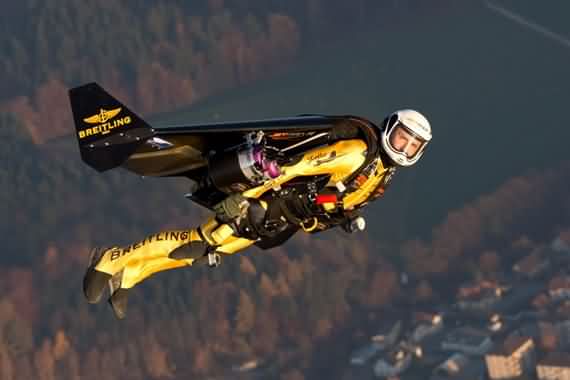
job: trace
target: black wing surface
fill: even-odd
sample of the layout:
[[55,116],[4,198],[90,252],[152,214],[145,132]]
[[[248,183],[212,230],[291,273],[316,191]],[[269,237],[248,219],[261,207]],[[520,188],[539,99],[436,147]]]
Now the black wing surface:
[[85,85],[71,89],[69,95],[76,128],[76,134],[82,159],[88,165],[101,172],[121,166],[137,174],[145,176],[173,176],[180,175],[192,177],[193,171],[207,165],[206,158],[209,153],[227,150],[244,142],[244,135],[262,130],[269,138],[274,137],[276,144],[285,145],[313,135],[321,131],[330,131],[334,123],[339,121],[342,117],[334,116],[309,115],[293,117],[259,120],[214,123],[154,128],[95,83],[90,83]]
[[[266,138],[271,139],[272,145],[278,148],[286,147],[298,141],[309,138],[321,132],[330,131],[336,118],[328,116],[301,116],[298,117],[203,124],[195,125],[154,128],[154,135],[146,146],[140,148],[124,165],[130,170],[145,175],[169,176],[174,175],[184,175],[194,179],[195,173],[199,173],[201,168],[207,165],[206,159],[209,155],[233,149],[246,141],[245,135],[263,132]],[[160,142],[164,141],[171,145],[162,149],[151,146],[156,141]]]
[[[108,93],[95,82],[70,89],[69,94],[81,157],[86,164],[100,172],[120,167],[142,176],[164,177],[169,176],[185,176],[199,183],[208,172],[208,158],[212,153],[227,151],[235,148],[246,141],[246,136],[262,132],[266,139],[270,140],[272,146],[293,153],[295,145],[324,134],[330,134],[334,127],[343,121],[352,120],[371,129],[371,123],[364,119],[352,116],[303,115],[294,117],[162,127],[152,127],[118,100]],[[209,208],[225,195],[210,189],[202,188],[203,194],[197,194],[190,199]]]

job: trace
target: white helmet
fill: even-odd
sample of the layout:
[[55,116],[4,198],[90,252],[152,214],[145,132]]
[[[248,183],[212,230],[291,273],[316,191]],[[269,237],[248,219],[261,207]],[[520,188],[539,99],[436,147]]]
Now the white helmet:
[[381,136],[381,143],[383,148],[386,153],[394,163],[399,166],[410,166],[414,164],[419,160],[432,137],[430,122],[420,113],[414,110],[408,109],[397,111],[390,115],[382,129]]

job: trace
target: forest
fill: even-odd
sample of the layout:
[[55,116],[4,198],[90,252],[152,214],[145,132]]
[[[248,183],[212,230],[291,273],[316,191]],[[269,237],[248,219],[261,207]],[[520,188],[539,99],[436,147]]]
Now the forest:
[[[352,334],[355,323],[373,311],[379,319],[391,303],[432,304],[448,296],[447,282],[494,276],[514,257],[523,256],[539,243],[570,232],[569,162],[544,170],[531,170],[503,182],[500,186],[449,212],[445,220],[434,227],[428,239],[409,238],[402,242],[378,242],[368,235],[349,235],[337,230],[312,238],[300,233],[284,246],[268,251],[254,249],[226,260],[219,269],[189,268],[158,274],[132,292],[127,320],[117,322],[106,305],[86,305],[80,285],[90,248],[110,242],[126,243],[166,228],[186,228],[202,220],[208,212],[183,199],[189,183],[176,179],[160,180],[127,176],[120,172],[95,174],[78,159],[76,145],[70,135],[71,117],[67,100],[68,87],[95,79],[144,114],[171,111],[281,73],[295,65],[300,56],[316,51],[327,41],[351,31],[364,32],[363,20],[373,14],[381,16],[390,3],[365,0],[351,2],[315,0],[262,3],[230,0],[185,1],[121,3],[106,1],[53,3],[25,0],[5,6],[0,16],[0,76],[4,81],[0,94],[0,138],[6,143],[0,153],[0,189],[2,253],[0,260],[0,379],[180,379],[192,376],[225,376],[228,369],[255,358],[278,364],[281,380],[306,380],[327,361],[331,373],[345,365],[342,345],[329,344]],[[400,273],[408,273],[414,286],[405,289],[400,282]],[[409,11],[427,7],[423,1],[406,1]]]
[[[157,275],[132,292],[127,321],[115,322],[109,310],[85,304],[80,290],[81,276],[90,247],[105,240],[128,241],[162,228],[181,228],[198,220],[202,211],[168,198],[181,189],[181,184],[136,186],[139,180],[113,174],[102,178],[87,175],[80,161],[67,159],[61,150],[35,145],[12,118],[3,118],[1,128],[3,140],[13,142],[2,153],[2,162],[12,162],[1,174],[4,215],[0,224],[0,234],[6,238],[0,278],[1,336],[0,344],[1,378],[88,379],[104,376],[111,378],[176,378],[193,374],[222,374],[227,367],[250,358],[270,358],[279,363],[287,363],[290,354],[303,359],[281,374],[283,379],[301,379],[314,365],[320,345],[356,318],[359,310],[380,310],[392,303],[410,300],[419,304],[436,302],[447,294],[450,278],[463,281],[499,272],[506,253],[522,255],[538,243],[570,231],[570,201],[565,190],[570,183],[569,164],[544,172],[535,172],[509,180],[496,190],[449,214],[445,222],[434,228],[430,241],[412,240],[400,246],[378,246],[365,237],[347,236],[338,230],[314,239],[300,234],[285,246],[268,251],[255,250],[229,259],[218,269],[196,268]],[[399,281],[400,272],[408,272],[416,285],[413,289],[403,290]],[[158,205],[160,213],[148,212]],[[520,249],[521,240],[528,243]]]
[[[97,81],[125,102],[143,113],[154,113],[176,109],[227,89],[245,85],[278,74],[294,63],[298,56],[361,28],[364,18],[381,13],[386,4],[369,0],[360,0],[352,2],[313,0],[308,1],[268,2],[225,0],[173,1],[166,3],[147,1],[130,4],[105,1],[96,1],[84,4],[68,0],[52,4],[34,0],[24,0],[5,7],[0,17],[0,77],[3,81],[0,97],[0,110],[16,113],[29,129],[35,142],[42,142],[49,138],[64,135],[70,119],[67,110],[67,88],[91,81]],[[420,7],[422,2],[418,1],[413,7]]]

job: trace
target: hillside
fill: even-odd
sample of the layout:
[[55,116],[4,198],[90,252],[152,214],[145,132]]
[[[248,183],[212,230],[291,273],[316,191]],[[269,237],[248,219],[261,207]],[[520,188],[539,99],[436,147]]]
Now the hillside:
[[[2,236],[12,237],[3,257],[0,287],[0,338],[1,378],[9,380],[29,378],[51,379],[144,378],[157,379],[225,375],[253,358],[270,363],[271,376],[286,379],[319,378],[324,374],[341,376],[351,346],[362,340],[358,337],[381,318],[383,309],[398,305],[419,310],[448,299],[455,285],[508,268],[513,253],[518,258],[538,244],[570,230],[570,205],[566,189],[570,186],[568,164],[510,179],[495,190],[451,212],[445,222],[437,226],[429,239],[396,245],[372,241],[368,234],[348,235],[337,230],[311,239],[301,233],[283,247],[266,252],[255,249],[226,260],[216,271],[198,267],[158,274],[131,292],[128,318],[124,322],[115,321],[106,305],[86,305],[80,290],[81,277],[89,247],[100,242],[134,238],[164,227],[183,227],[199,216],[194,207],[184,208],[170,196],[180,189],[174,184],[165,190],[163,183],[148,183],[121,175],[95,176],[70,159],[54,162],[53,153],[37,150],[22,138],[12,150],[30,158],[17,167],[27,173],[32,162],[46,162],[35,173],[37,187],[35,192],[24,182],[11,192],[19,195],[9,209],[17,224],[2,223]],[[401,272],[408,272],[412,284],[404,288],[398,279]],[[61,194],[59,183],[63,177],[70,191]],[[373,314],[380,316],[362,325]],[[4,136],[16,142],[14,134]],[[19,178],[12,171],[7,178]],[[11,133],[5,125],[0,130]],[[494,251],[495,259],[487,258]]]
[[[133,107],[158,125],[279,116],[303,113],[352,113],[380,120],[387,112],[400,107],[416,107],[431,117],[435,139],[419,166],[399,173],[385,198],[367,209],[368,226],[364,235],[348,235],[336,230],[312,240],[300,234],[284,247],[266,253],[256,249],[228,260],[214,272],[201,267],[158,274],[133,292],[126,323],[115,322],[105,305],[87,306],[80,292],[81,276],[91,246],[126,243],[164,228],[183,228],[194,225],[208,213],[183,198],[189,184],[185,180],[139,178],[122,171],[98,174],[80,162],[70,123],[56,126],[66,132],[39,145],[24,123],[3,115],[0,119],[0,137],[8,142],[0,154],[0,174],[2,214],[0,229],[3,244],[0,290],[0,378],[10,380],[23,378],[58,379],[142,378],[169,379],[227,374],[228,369],[252,358],[270,358],[281,365],[283,379],[319,378],[321,373],[339,376],[356,325],[371,312],[399,302],[434,303],[449,296],[444,280],[461,281],[479,276],[478,266],[485,251],[506,252],[517,241],[544,242],[570,229],[570,216],[567,150],[569,115],[563,111],[570,87],[566,73],[570,52],[542,36],[513,24],[480,6],[397,12],[376,29],[348,36],[289,65],[279,76],[199,100],[190,107],[166,114]],[[418,286],[403,290],[398,279],[402,270],[414,277]],[[552,16],[543,12],[536,16],[543,22]],[[533,6],[526,4],[519,11],[531,12]],[[340,364],[327,369],[332,357]]]

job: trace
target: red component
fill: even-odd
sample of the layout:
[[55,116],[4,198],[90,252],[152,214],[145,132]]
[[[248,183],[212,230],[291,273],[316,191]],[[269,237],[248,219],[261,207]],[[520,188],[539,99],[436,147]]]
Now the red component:
[[336,203],[338,199],[337,198],[336,194],[320,194],[316,196],[315,202],[316,204],[331,203]]

